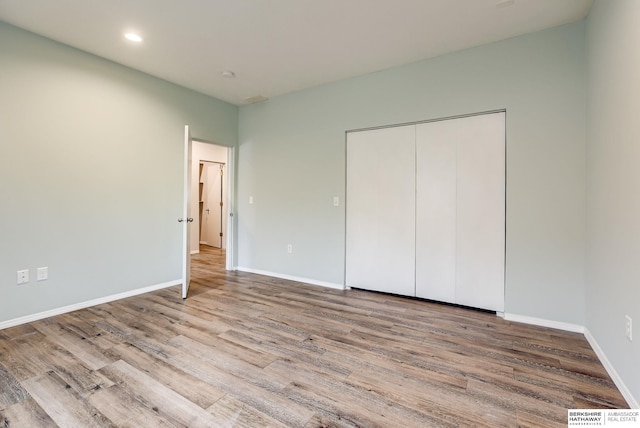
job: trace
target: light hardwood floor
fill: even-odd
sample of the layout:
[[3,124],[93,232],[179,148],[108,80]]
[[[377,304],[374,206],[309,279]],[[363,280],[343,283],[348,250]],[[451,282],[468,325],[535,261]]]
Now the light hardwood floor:
[[193,257],[192,286],[187,300],[180,299],[178,286],[0,331],[0,427],[180,426],[199,427],[310,427],[341,426],[424,427],[516,426],[567,427],[567,408],[621,408],[628,407],[582,335],[507,322],[491,314],[358,290],[339,291],[223,269],[223,251],[203,248],[203,253]]

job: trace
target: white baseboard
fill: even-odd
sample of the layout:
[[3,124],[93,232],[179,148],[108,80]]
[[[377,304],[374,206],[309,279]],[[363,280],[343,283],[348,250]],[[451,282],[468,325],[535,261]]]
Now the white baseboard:
[[583,334],[598,357],[603,366],[627,402],[630,408],[635,409],[640,408],[638,402],[633,396],[613,366],[608,359],[606,355],[588,329],[583,326],[574,324],[555,321],[513,314],[504,313],[504,319],[506,320],[545,327],[554,328],[566,331],[574,332]]
[[588,329],[585,329],[584,335],[601,362],[619,390],[627,402],[630,408],[635,409],[639,409],[640,407],[639,403],[633,396],[613,366],[608,359],[606,355]]
[[177,285],[182,284],[182,280],[180,279],[137,289],[99,298],[62,307],[53,309],[38,313],[5,321],[0,322],[0,330],[19,325],[54,316],[97,305],[138,295]]
[[504,313],[504,319],[508,321],[512,321],[544,327],[553,328],[566,331],[581,333],[585,332],[584,326],[568,323],[544,319],[507,313]]
[[300,277],[284,274],[261,270],[238,266],[235,270],[251,273],[273,277],[288,280],[314,285],[322,286],[324,287],[343,290],[345,289],[344,285]]

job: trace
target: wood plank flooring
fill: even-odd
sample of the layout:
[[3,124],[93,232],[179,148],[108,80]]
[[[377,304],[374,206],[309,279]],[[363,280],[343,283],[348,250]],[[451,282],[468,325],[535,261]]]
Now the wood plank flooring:
[[70,313],[0,331],[0,427],[353,427],[567,427],[567,408],[627,408],[626,403],[582,335],[508,322],[492,314],[358,290],[333,290],[245,273],[224,271],[224,251],[203,247],[201,254],[193,256],[192,283],[188,300],[181,300],[179,286]]

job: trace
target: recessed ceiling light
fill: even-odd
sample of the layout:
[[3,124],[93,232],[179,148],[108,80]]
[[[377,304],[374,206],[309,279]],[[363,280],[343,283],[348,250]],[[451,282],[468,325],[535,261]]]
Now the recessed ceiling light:
[[222,75],[223,77],[231,79],[236,77],[234,72],[232,71],[226,70],[222,72]]
[[133,42],[139,43],[143,41],[143,38],[137,34],[129,32],[124,35],[124,37],[127,39]]

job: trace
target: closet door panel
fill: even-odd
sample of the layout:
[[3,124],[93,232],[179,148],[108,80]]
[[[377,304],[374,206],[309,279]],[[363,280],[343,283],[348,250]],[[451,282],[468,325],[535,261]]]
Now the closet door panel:
[[504,261],[505,237],[505,113],[496,113],[463,118],[464,126],[459,127],[460,137],[457,150],[457,228],[456,251],[456,302],[460,304],[497,311],[504,311]]
[[415,294],[415,126],[398,127],[347,133],[346,273],[346,286],[411,296]]
[[416,133],[416,196],[416,297],[455,303],[456,235],[456,147],[458,136],[458,120],[447,120],[417,125]]

